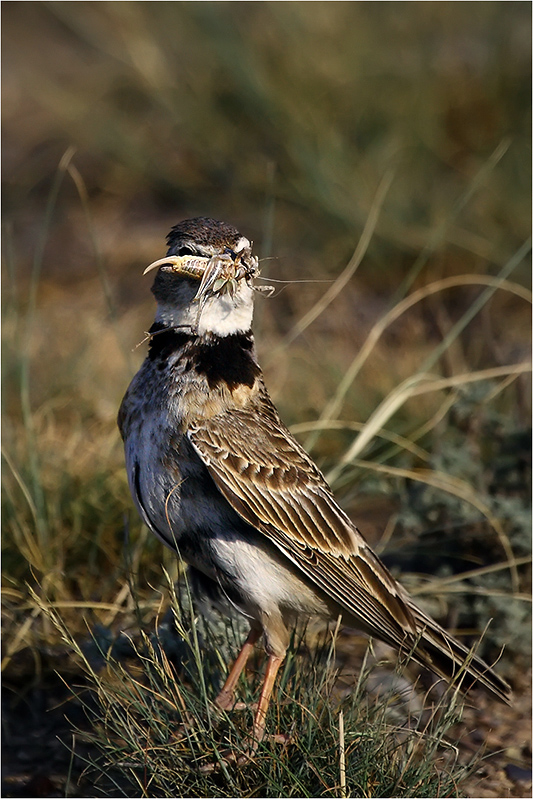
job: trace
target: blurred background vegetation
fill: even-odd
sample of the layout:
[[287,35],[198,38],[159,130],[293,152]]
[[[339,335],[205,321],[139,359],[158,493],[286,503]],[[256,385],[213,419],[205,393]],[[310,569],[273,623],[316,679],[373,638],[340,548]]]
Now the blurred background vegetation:
[[[264,276],[280,282],[272,299],[258,299],[256,334],[267,381],[282,415],[332,478],[344,507],[385,556],[444,623],[477,633],[492,615],[498,618],[485,639],[489,657],[507,642],[512,657],[527,657],[527,579],[522,568],[529,552],[529,264],[531,145],[530,110],[531,4],[524,2],[3,2],[2,11],[3,148],[3,371],[4,666],[8,670],[27,652],[38,665],[55,633],[27,592],[28,582],[59,609],[74,632],[88,622],[123,626],[133,608],[126,577],[133,570],[147,621],[154,617],[163,583],[161,561],[173,568],[172,557],[143,531],[130,502],[115,415],[121,398],[145,351],[136,347],[151,323],[153,304],[143,267],[165,253],[164,235],[181,218],[205,214],[233,223],[256,244]],[[405,383],[420,371],[444,379],[440,389],[415,393]],[[344,286],[338,281],[359,243],[358,270]],[[358,366],[352,362],[371,340],[375,344]],[[425,590],[421,572],[436,578]],[[402,314],[400,304],[406,296],[415,297]],[[363,424],[370,433],[356,443]]]

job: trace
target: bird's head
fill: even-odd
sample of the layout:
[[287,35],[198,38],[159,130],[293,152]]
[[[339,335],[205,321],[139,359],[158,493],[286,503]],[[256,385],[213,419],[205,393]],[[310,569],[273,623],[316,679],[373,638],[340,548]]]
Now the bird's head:
[[167,238],[169,248],[166,257],[155,261],[146,268],[144,274],[154,269],[158,269],[152,289],[158,304],[156,320],[170,326],[189,327],[194,334],[201,335],[212,334],[223,336],[250,331],[253,313],[253,279],[259,275],[258,260],[252,253],[252,246],[249,240],[241,235],[237,229],[226,223],[203,217],[183,221],[173,227]]

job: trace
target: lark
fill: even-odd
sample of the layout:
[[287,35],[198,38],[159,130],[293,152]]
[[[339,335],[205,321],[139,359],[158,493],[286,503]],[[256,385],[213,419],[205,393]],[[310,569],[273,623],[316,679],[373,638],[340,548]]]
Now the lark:
[[132,497],[144,522],[153,533],[187,563],[191,587],[227,613],[237,608],[250,623],[250,632],[215,702],[222,708],[232,708],[237,681],[255,645],[262,636],[268,660],[253,724],[253,748],[265,735],[266,715],[276,676],[286,654],[290,632],[297,619],[316,617],[338,620],[386,642],[448,681],[460,673],[463,689],[479,683],[503,701],[509,701],[510,689],[502,678],[425,613],[391,575],[337,502],[322,473],[283,423],[268,393],[255,353],[252,322],[258,263],[249,240],[230,224],[202,217],[182,221],[169,232],[167,256],[151,264],[145,272],[156,270],[152,291],[158,304],[147,357],[129,387],[120,408],[118,422],[124,442],[126,463]]

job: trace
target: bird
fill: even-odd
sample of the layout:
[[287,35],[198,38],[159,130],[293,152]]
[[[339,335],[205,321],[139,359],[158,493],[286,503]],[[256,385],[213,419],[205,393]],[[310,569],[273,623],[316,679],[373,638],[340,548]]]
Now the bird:
[[223,710],[234,707],[237,682],[256,644],[262,636],[267,662],[253,722],[250,753],[265,736],[267,711],[278,672],[286,654],[292,628],[298,619],[342,620],[343,625],[360,630],[387,643],[447,681],[457,679],[464,691],[478,683],[503,702],[510,702],[510,687],[490,666],[464,646],[421,609],[393,577],[340,506],[316,464],[283,423],[267,389],[256,355],[252,323],[259,266],[250,241],[230,224],[203,216],[181,221],[167,235],[168,253],[148,266],[144,273],[156,271],[152,290],[157,306],[146,358],[128,388],[118,413],[130,490],[140,516],[149,529],[186,563],[193,594],[207,598],[224,613],[236,608],[249,622],[250,631],[215,701]]

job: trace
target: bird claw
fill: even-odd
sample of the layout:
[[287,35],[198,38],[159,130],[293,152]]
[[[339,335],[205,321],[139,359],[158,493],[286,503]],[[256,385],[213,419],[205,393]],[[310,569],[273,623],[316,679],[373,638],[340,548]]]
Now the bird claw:
[[293,742],[293,735],[290,733],[279,733],[277,734],[273,734],[267,737],[274,743],[285,746],[292,742]]
[[[221,761],[207,763],[199,768],[200,772],[206,774],[212,773],[218,771],[224,765],[234,765],[241,767],[252,761],[257,751],[260,741],[248,737],[244,742],[245,748],[243,752],[239,753],[233,750],[228,750],[221,754]],[[262,740],[269,740],[276,744],[286,746],[293,741],[293,735],[289,733],[278,733],[264,736]]]
[[244,752],[240,754],[230,750],[229,750],[221,754],[221,757],[219,761],[212,761],[199,767],[200,774],[210,774],[219,771],[223,765],[227,765],[231,764],[240,767],[251,761],[253,758],[254,752],[250,750]]
[[258,706],[256,703],[249,705],[244,702],[236,700],[233,695],[227,694],[219,694],[214,703],[216,709],[226,711],[240,711],[248,709],[254,709]]

